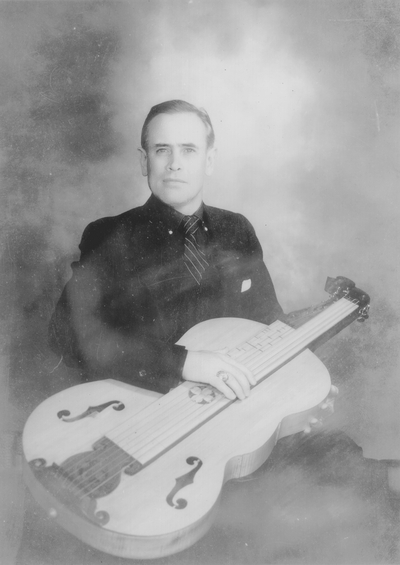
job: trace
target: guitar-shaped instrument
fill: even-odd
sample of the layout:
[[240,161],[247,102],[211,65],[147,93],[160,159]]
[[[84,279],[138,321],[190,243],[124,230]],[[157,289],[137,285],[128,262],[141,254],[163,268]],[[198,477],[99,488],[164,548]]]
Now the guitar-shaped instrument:
[[368,318],[369,297],[345,277],[327,280],[330,299],[315,310],[318,314],[296,329],[278,320],[268,326],[257,322],[235,318],[212,319],[192,327],[178,343],[190,350],[217,350],[228,348],[228,355],[250,368],[258,381],[249,397],[243,401],[228,399],[211,386],[187,381],[163,396],[112,379],[77,385],[52,396],[37,407],[26,422],[23,436],[24,468],[25,480],[37,500],[61,526],[91,546],[114,555],[131,558],[149,558],[165,556],[186,549],[206,533],[216,513],[223,484],[230,479],[246,476],[263,464],[280,438],[303,430],[323,409],[331,388],[329,372],[311,350],[356,319]]

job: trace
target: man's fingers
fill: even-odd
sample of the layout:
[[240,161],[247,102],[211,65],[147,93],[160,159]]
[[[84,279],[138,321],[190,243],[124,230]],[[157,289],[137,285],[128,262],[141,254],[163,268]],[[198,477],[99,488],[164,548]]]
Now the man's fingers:
[[[257,383],[255,378],[253,374],[250,369],[249,369],[244,365],[227,355],[228,351],[228,347],[214,352],[221,355],[224,362],[228,363],[232,367],[234,367],[244,374],[251,385],[256,385]],[[235,370],[235,375],[237,372]]]
[[[248,392],[244,390],[240,382],[239,383],[235,376],[224,371],[219,371],[216,377],[214,386],[221,392],[230,399],[235,399],[236,397],[242,400],[248,396]],[[222,375],[223,379],[219,376],[220,373]]]
[[238,398],[242,400],[250,394],[250,384],[256,385],[256,381],[251,371],[247,368],[224,354],[220,356],[222,370],[217,372],[217,378],[224,383],[223,391],[226,396],[227,388],[233,391]]
[[256,384],[255,379],[249,369],[222,353],[210,352],[203,351],[193,352],[189,351],[187,355],[182,373],[183,379],[198,382],[208,383],[215,387],[228,398],[232,400],[237,397],[242,400],[250,395],[250,384]]
[[[214,384],[212,383],[214,387],[226,397],[231,400],[235,400],[237,397],[236,393],[230,387],[217,377],[216,376]],[[244,397],[243,391],[242,393],[243,397]]]
[[242,371],[232,365],[228,370],[229,378],[225,383],[236,392],[238,391],[242,391],[245,397],[249,396],[250,392],[250,384],[248,379],[246,375],[244,375]]
[[241,364],[228,356],[228,363],[239,371],[240,374],[244,374],[248,381],[251,385],[256,385],[256,380],[253,374],[250,369],[248,369],[245,365]]
[[234,392],[237,397],[242,400],[250,394],[250,385],[246,377],[237,368],[232,366],[228,366],[226,370],[221,370],[217,372],[216,377],[217,384],[221,383],[224,385],[223,388],[224,394],[226,393],[227,387]]

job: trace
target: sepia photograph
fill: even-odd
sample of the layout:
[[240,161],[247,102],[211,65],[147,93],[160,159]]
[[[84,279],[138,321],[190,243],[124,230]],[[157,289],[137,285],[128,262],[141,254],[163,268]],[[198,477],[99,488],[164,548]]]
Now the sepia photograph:
[[400,3],[396,0],[0,0],[0,565],[400,565]]

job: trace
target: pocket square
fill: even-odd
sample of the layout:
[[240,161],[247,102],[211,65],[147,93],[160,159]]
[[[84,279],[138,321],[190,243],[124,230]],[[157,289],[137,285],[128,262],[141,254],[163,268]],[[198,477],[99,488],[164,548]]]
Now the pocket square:
[[241,291],[242,293],[250,289],[251,285],[251,279],[247,279],[242,281]]

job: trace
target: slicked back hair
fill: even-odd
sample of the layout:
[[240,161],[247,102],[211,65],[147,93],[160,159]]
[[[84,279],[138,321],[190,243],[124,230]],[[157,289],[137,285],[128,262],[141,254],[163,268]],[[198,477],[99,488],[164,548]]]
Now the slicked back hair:
[[148,128],[151,120],[160,114],[189,113],[193,113],[199,117],[206,127],[207,135],[207,147],[209,148],[213,147],[215,140],[215,136],[212,124],[208,114],[203,108],[199,108],[187,102],[180,100],[171,100],[159,104],[152,107],[143,124],[141,135],[141,145],[144,150],[147,151],[148,139]]

